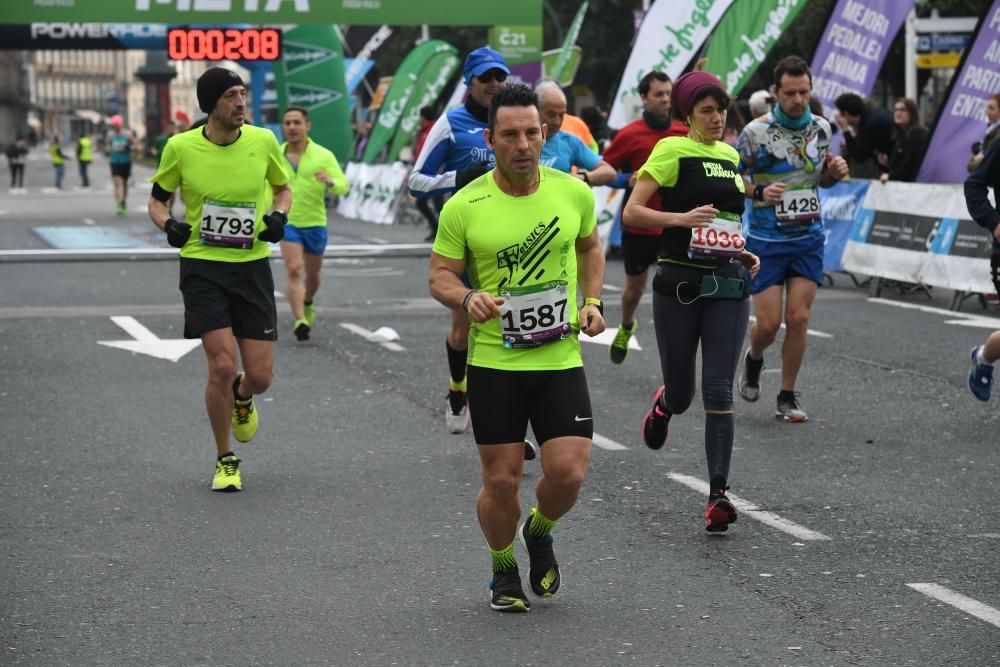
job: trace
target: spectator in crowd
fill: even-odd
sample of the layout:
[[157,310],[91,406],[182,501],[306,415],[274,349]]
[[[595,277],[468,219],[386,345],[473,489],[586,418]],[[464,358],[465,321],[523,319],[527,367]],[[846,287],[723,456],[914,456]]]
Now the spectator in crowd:
[[586,124],[597,142],[601,152],[606,148],[609,141],[607,123],[607,112],[599,106],[594,105],[582,108],[580,112],[580,117]]
[[[433,241],[436,237],[439,215],[444,203],[444,195],[435,195],[437,196],[416,198],[416,207],[427,220],[430,230],[424,241]],[[417,134],[414,152],[414,156],[418,156],[432,127],[437,119],[438,115],[432,107],[426,106],[420,109],[420,127]]]
[[929,140],[929,133],[920,120],[919,111],[914,100],[907,98],[898,98],[894,105],[893,114],[895,129],[895,141],[890,154],[879,154],[878,158],[881,166],[889,171],[882,171],[880,179],[883,183],[889,180],[904,182],[914,182],[917,177],[921,162]]
[[56,188],[61,190],[65,171],[65,156],[62,152],[60,143],[61,139],[59,135],[54,135],[49,148],[49,153],[54,170],[55,179],[54,182]]
[[993,142],[1000,134],[1000,92],[990,97],[987,103],[986,110],[986,115],[988,126],[983,140],[973,145],[973,156],[970,160],[967,166],[967,170],[971,173],[978,165],[982,160],[985,153]]
[[24,173],[27,155],[29,150],[27,141],[25,137],[22,135],[17,137],[16,141],[10,144],[6,150],[6,154],[11,174],[11,182],[10,189],[24,189]]
[[747,118],[742,109],[750,107],[746,106],[742,106],[738,100],[733,99],[730,104],[726,118],[726,123],[723,136],[723,142],[732,146],[736,145],[740,134],[747,122]]
[[774,102],[774,97],[770,91],[763,89],[754,92],[749,99],[749,104],[750,118],[756,118],[765,115],[772,109]]
[[81,186],[89,189],[90,185],[88,170],[93,158],[93,150],[91,138],[88,135],[84,134],[79,137],[77,144],[77,156]]
[[892,117],[886,109],[867,105],[861,97],[854,93],[845,93],[836,98],[835,105],[838,111],[834,116],[834,121],[844,134],[843,153],[848,162],[851,175],[858,178],[878,178],[883,169],[878,162],[878,153],[889,154],[892,150],[893,123]]

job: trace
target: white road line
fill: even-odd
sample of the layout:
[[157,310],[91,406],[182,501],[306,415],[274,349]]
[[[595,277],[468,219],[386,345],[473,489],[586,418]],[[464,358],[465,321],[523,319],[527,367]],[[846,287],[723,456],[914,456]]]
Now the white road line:
[[368,241],[375,244],[386,245],[390,243],[390,241],[376,237],[364,237],[363,241],[364,240]]
[[[810,329],[807,330],[808,335],[814,336],[819,338],[823,338],[830,339],[834,337],[832,334]],[[756,321],[756,316],[751,315],[749,319],[752,323]],[[780,326],[781,330],[787,328],[783,322]]]
[[396,343],[387,341],[380,342],[376,340],[372,340],[374,333],[358,325],[351,323],[340,323],[340,326],[364,338],[370,342],[376,342],[384,348],[397,352],[405,351],[406,349]]
[[[599,334],[593,337],[584,335],[579,336],[579,341],[589,343],[610,346],[614,340],[619,328],[617,326],[612,328],[607,328]],[[631,350],[642,350],[637,338],[633,336],[629,338],[628,347]]]
[[900,302],[879,298],[869,298],[868,302],[884,305],[888,305],[900,308],[920,311],[944,316],[948,318],[945,323],[954,325],[993,330],[1000,328],[1000,319],[983,315],[970,314],[929,306]]
[[623,290],[622,288],[614,285],[607,284],[603,284],[603,289],[608,291],[615,292],[622,292]]
[[[770,512],[761,510],[758,506],[732,494],[727,494],[728,498],[733,502],[734,506],[747,516],[791,535],[801,540],[831,540],[831,538],[823,534],[806,528]],[[668,473],[668,477],[686,486],[707,496],[710,490],[708,483],[691,476],[675,473]]]
[[610,451],[626,450],[629,449],[625,446],[597,433],[593,433],[593,444],[598,447]]
[[83,224],[91,226],[95,224],[95,220],[91,218],[83,218]]
[[907,586],[930,597],[955,607],[964,612],[980,619],[1000,628],[1000,611],[974,599],[955,592],[945,587],[931,583],[908,583]]

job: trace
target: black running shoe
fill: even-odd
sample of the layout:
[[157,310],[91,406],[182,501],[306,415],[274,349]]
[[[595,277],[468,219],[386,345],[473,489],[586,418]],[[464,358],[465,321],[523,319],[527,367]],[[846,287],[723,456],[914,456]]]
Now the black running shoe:
[[642,429],[644,442],[649,449],[657,450],[663,447],[667,440],[669,421],[671,415],[662,409],[659,402],[661,395],[665,392],[665,387],[661,386],[658,390],[654,398],[654,402],[652,407],[647,413],[644,419]]
[[760,393],[760,376],[764,366],[763,359],[754,361],[756,360],[751,359],[749,349],[745,356],[743,367],[738,383],[738,390],[741,397],[748,402],[755,402],[759,399]]
[[530,604],[522,588],[518,568],[514,567],[509,569],[500,571],[493,574],[493,578],[490,584],[491,593],[491,609],[503,612],[529,612]]
[[547,598],[553,596],[559,589],[561,582],[559,567],[552,548],[553,540],[551,534],[542,538],[532,535],[529,530],[531,519],[530,514],[528,519],[523,523],[518,533],[519,539],[529,555],[530,564],[529,575],[529,585],[533,593],[540,597]]
[[706,528],[707,532],[717,533],[724,532],[728,529],[728,525],[735,522],[737,518],[736,508],[727,496],[724,488],[710,494],[705,516]]
[[304,341],[309,340],[311,328],[306,319],[296,320],[293,331],[298,341]]

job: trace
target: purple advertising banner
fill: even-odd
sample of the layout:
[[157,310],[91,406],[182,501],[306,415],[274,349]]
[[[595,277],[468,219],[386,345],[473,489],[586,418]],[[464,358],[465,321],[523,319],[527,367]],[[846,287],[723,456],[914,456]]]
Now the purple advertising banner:
[[821,101],[828,117],[833,113],[835,99],[843,93],[855,93],[864,98],[870,94],[890,45],[913,7],[916,0],[838,0],[814,56],[811,67],[813,76],[813,96]]
[[989,98],[1000,91],[1000,0],[995,0],[981,22],[977,34],[953,83],[949,96],[941,111],[918,177],[918,182],[955,183],[964,181],[968,175],[966,165],[972,156],[971,145],[982,140],[987,126],[985,110]]

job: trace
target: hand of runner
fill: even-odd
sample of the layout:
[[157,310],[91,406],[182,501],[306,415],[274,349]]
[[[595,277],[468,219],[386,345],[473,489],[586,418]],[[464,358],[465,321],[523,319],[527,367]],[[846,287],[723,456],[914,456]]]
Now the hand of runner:
[[785,183],[773,183],[765,187],[763,191],[763,196],[765,203],[772,204],[772,205],[777,203],[781,200],[782,194],[786,188]]
[[591,337],[595,336],[603,332],[606,326],[604,319],[599,309],[596,305],[585,305],[579,310],[580,324],[580,331]]
[[760,260],[758,256],[748,251],[744,250],[739,257],[739,260],[749,273],[751,277],[755,277],[760,269]]
[[477,323],[482,323],[501,316],[501,311],[499,307],[505,303],[505,299],[497,297],[485,292],[475,292],[469,299],[467,307],[467,312],[471,320]]
[[186,243],[191,235],[192,229],[191,225],[176,220],[169,217],[164,226],[163,230],[167,236],[168,244],[176,248],[182,248]]
[[845,178],[849,175],[849,166],[845,159],[841,156],[835,156],[829,155],[827,159],[827,169],[836,180],[841,180]]
[[284,226],[287,221],[287,215],[273,210],[272,212],[264,215],[263,220],[267,228],[258,234],[258,239],[272,243],[278,243],[284,238]]
[[333,185],[333,181],[331,177],[323,170],[317,170],[314,175],[315,179],[323,183],[329,187]]
[[702,205],[682,215],[683,222],[682,226],[692,228],[706,227],[712,222],[719,211],[713,205]]

